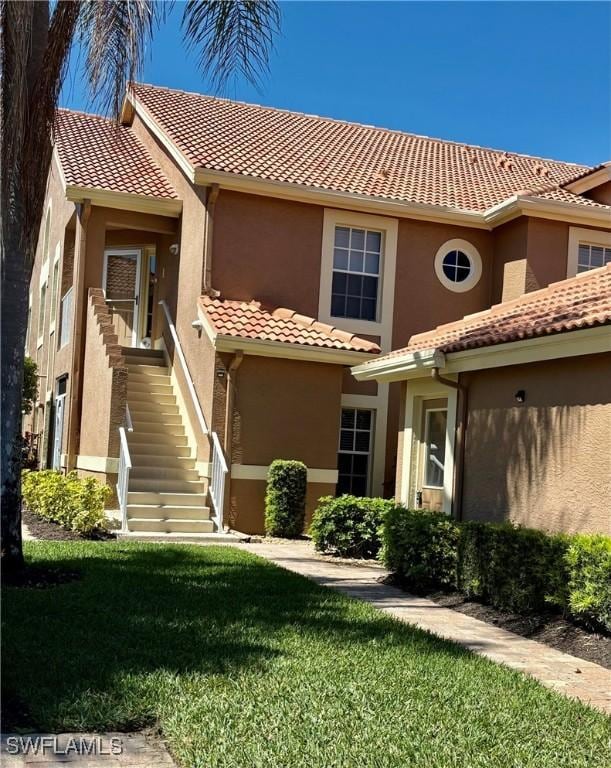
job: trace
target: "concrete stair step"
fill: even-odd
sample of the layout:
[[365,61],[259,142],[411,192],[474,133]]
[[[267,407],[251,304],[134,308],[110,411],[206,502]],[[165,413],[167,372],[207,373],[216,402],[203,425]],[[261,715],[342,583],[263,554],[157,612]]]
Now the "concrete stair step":
[[171,383],[171,378],[167,370],[159,367],[151,366],[128,366],[128,380],[136,381],[140,382],[149,380],[152,381],[161,381],[165,383]]
[[208,520],[210,517],[210,509],[207,507],[195,507],[171,505],[128,505],[127,510],[128,519],[135,518],[143,519],[148,518],[161,519]]
[[206,492],[206,484],[200,480],[188,480],[166,479],[132,477],[132,473],[130,473],[129,484],[128,488],[130,492],[157,492],[202,494]]
[[176,399],[175,395],[159,394],[154,394],[132,393],[131,397],[128,397],[128,403],[131,412],[132,407],[140,407],[141,410],[153,410],[164,405],[176,406]]
[[130,412],[134,426],[134,428],[143,428],[148,424],[153,424],[157,425],[162,424],[182,426],[182,419],[180,415],[176,413],[167,413],[165,411],[150,411],[143,413],[139,411],[133,413],[130,408]]
[[137,364],[141,363],[155,365],[166,365],[165,356],[162,350],[157,350],[127,347],[122,347],[122,352],[127,361],[133,361],[133,364]]
[[[140,458],[142,463],[149,465],[156,464],[163,464],[167,461],[196,461],[192,458],[189,446],[174,446],[169,443],[162,444],[157,442],[152,443],[133,442],[128,439],[128,443],[133,464]],[[133,436],[137,433],[131,433]]]
[[139,421],[132,419],[134,430],[132,434],[139,432],[151,435],[153,434],[157,434],[177,436],[185,436],[185,431],[181,423],[172,424],[160,421],[146,420],[148,421]]
[[161,405],[139,402],[129,406],[132,419],[135,417],[142,419],[161,414],[169,416],[179,416],[179,411],[178,406],[174,404],[159,404]]
[[214,522],[210,520],[161,519],[145,518],[141,519],[137,518],[128,519],[128,530],[136,532],[167,533],[210,533],[214,531]]
[[172,467],[158,466],[143,466],[134,465],[131,470],[130,475],[130,488],[133,481],[147,479],[155,481],[177,481],[181,482],[185,481],[190,482],[195,481],[200,482],[200,474],[194,469],[184,469]]
[[135,491],[130,487],[127,500],[128,506],[135,505],[146,505],[192,507],[199,509],[205,508],[207,503],[207,494],[203,493],[188,492],[152,491]]
[[128,401],[133,398],[133,400],[146,398],[147,396],[162,395],[173,395],[173,387],[169,384],[161,384],[145,382],[136,382],[130,381],[128,376],[128,387],[127,385]]
[[165,451],[169,447],[188,447],[187,436],[183,434],[167,434],[160,432],[150,432],[140,428],[140,430],[127,433],[128,444],[130,448],[130,454],[132,450],[132,446],[135,453],[143,453],[139,446],[149,445],[154,447],[157,446]]
[[188,454],[183,456],[179,455],[169,454],[164,455],[157,453],[137,453],[130,451],[132,464],[134,468],[151,468],[164,469],[195,470],[195,459]]

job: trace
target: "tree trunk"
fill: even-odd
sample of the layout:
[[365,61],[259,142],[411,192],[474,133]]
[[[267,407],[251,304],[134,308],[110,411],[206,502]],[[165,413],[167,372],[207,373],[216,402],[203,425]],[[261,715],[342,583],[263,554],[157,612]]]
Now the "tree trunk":
[[[0,449],[1,536],[0,547],[3,575],[8,577],[23,568],[21,524],[21,439],[23,371],[28,314],[28,291],[37,234],[39,229],[49,164],[44,152],[40,152],[40,164],[33,163],[28,141],[28,131],[33,121],[32,109],[36,109],[34,94],[42,81],[49,22],[49,3],[28,3],[4,2],[2,9],[2,59],[3,71],[2,94],[1,195],[1,308],[0,312],[2,340],[1,369],[1,399],[2,437]],[[38,135],[37,140],[43,147],[51,137]]]
[[2,568],[5,576],[23,567],[21,524],[21,400],[28,306],[28,289],[29,277],[24,255],[20,248],[20,234],[17,230],[18,221],[11,221],[5,229],[3,238],[2,291],[1,321],[2,329],[1,381],[2,385],[1,403],[2,419],[1,472],[1,536]]

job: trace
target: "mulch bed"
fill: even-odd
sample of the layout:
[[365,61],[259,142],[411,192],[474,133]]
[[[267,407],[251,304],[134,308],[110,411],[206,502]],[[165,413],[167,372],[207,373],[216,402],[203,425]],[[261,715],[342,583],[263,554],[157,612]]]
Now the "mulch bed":
[[557,614],[545,614],[523,615],[500,611],[492,607],[468,600],[459,593],[439,593],[428,594],[427,597],[440,605],[494,625],[524,637],[543,643],[555,649],[607,668],[611,670],[611,637],[590,631],[566,620]]
[[47,521],[42,519],[24,507],[22,509],[22,517],[23,521],[27,526],[32,536],[38,539],[47,540],[69,541],[74,540],[114,540],[115,536],[112,533],[101,531],[85,535],[77,532],[68,530],[56,523]]

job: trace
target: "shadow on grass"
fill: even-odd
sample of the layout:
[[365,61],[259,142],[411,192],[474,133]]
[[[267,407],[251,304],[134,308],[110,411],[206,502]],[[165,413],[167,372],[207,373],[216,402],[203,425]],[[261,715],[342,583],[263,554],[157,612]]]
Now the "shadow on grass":
[[50,567],[82,572],[82,580],[44,590],[8,588],[3,591],[3,688],[7,696],[22,703],[32,716],[20,725],[43,729],[84,728],[131,729],[155,720],[159,683],[179,689],[191,674],[234,676],[245,670],[265,672],[271,661],[284,654],[297,656],[302,651],[295,638],[321,643],[409,645],[410,653],[465,656],[466,651],[406,626],[398,627],[388,616],[373,615],[362,606],[251,555],[231,548],[89,543],[50,543],[34,549],[37,567]]

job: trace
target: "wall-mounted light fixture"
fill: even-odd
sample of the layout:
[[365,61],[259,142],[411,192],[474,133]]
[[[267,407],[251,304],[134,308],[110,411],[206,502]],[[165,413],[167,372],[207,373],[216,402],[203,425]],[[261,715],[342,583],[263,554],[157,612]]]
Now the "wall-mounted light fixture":
[[526,394],[525,390],[521,389],[515,393],[515,399],[519,404],[523,404],[524,403],[526,398]]
[[177,243],[173,243],[175,244],[170,245],[169,250],[170,254],[173,256],[177,256],[179,253],[179,244]]

